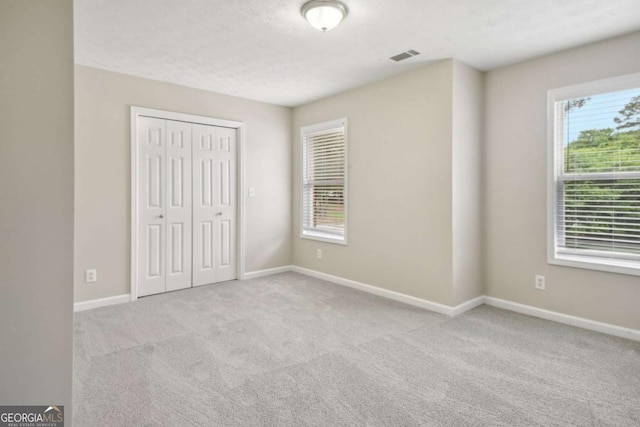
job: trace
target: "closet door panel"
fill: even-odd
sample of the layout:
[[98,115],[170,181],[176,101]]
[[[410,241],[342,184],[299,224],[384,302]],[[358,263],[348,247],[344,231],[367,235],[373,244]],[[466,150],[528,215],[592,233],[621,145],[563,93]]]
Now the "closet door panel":
[[166,288],[166,222],[165,213],[167,201],[166,186],[166,140],[165,121],[160,119],[141,117],[138,120],[137,133],[138,155],[138,181],[139,185],[138,198],[139,217],[138,236],[138,264],[137,268],[138,282],[138,297],[165,292]]
[[216,223],[217,215],[216,204],[218,189],[218,180],[216,174],[216,152],[215,147],[217,127],[196,124],[192,124],[193,138],[193,206],[193,285],[198,286],[217,282],[216,273],[216,260],[218,256],[218,247],[215,243],[216,237]]
[[236,217],[237,180],[236,166],[237,162],[237,133],[235,129],[225,128],[217,128],[215,150],[216,148],[216,176],[218,177],[216,197],[217,213],[216,220],[216,242],[217,246],[216,271],[216,278],[218,282],[237,279],[236,258],[236,229],[237,221]]
[[168,193],[166,214],[167,226],[167,267],[166,290],[171,291],[191,287],[192,281],[192,271],[191,267],[192,257],[192,186],[191,169],[192,155],[191,151],[192,127],[190,123],[166,120],[167,150],[166,160]]

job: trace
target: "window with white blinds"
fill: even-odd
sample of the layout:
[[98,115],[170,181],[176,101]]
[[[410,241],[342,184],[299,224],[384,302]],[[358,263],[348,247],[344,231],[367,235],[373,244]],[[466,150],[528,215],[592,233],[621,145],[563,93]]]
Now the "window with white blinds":
[[640,76],[634,75],[549,92],[549,109],[552,126],[552,158],[550,186],[550,209],[549,262],[559,264],[640,275]]
[[337,243],[346,243],[346,118],[301,128],[302,180],[301,233],[302,237]]

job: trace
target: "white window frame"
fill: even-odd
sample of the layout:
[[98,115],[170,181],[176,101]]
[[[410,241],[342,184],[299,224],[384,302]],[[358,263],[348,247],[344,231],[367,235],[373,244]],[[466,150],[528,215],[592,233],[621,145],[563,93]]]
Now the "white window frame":
[[[548,141],[547,164],[547,262],[551,264],[586,269],[640,276],[640,265],[638,261],[620,258],[607,258],[591,257],[584,255],[564,253],[556,247],[557,235],[557,218],[556,211],[559,189],[557,185],[559,181],[556,165],[555,105],[558,101],[595,95],[640,87],[640,73],[633,74],[550,90],[547,94],[547,137]],[[628,178],[640,178],[640,173],[626,173]],[[587,179],[593,174],[581,174],[581,179]],[[616,177],[620,178],[621,173],[615,173]],[[604,179],[604,174],[600,174],[599,179]]]
[[[299,204],[300,238],[343,245],[348,245],[348,144],[348,131],[347,118],[342,118],[334,120],[302,127],[300,129],[300,169],[299,182],[300,188],[299,195],[300,199]],[[344,127],[344,143],[345,147],[344,162],[344,190],[343,194],[344,202],[344,232],[342,236],[316,231],[304,230],[304,174],[305,170],[304,155],[304,136],[308,134],[337,128]]]

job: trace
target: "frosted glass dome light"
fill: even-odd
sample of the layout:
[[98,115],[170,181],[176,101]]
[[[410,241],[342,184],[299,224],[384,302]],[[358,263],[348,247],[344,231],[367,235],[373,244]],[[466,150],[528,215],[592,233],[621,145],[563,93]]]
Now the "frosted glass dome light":
[[336,27],[344,18],[347,14],[347,9],[345,5],[338,1],[332,0],[311,0],[303,5],[301,10],[302,14],[314,28],[324,32],[328,31]]

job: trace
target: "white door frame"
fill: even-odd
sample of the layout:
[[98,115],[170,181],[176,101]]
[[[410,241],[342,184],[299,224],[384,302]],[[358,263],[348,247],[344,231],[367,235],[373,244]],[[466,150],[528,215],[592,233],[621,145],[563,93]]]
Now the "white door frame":
[[131,145],[131,229],[130,233],[131,239],[131,301],[138,300],[138,216],[139,212],[138,201],[138,159],[137,126],[138,117],[142,116],[216,126],[236,129],[238,142],[237,171],[238,184],[237,189],[237,232],[237,276],[239,280],[245,280],[245,213],[244,168],[245,136],[246,130],[244,122],[235,121],[154,109],[134,106],[130,106]]

